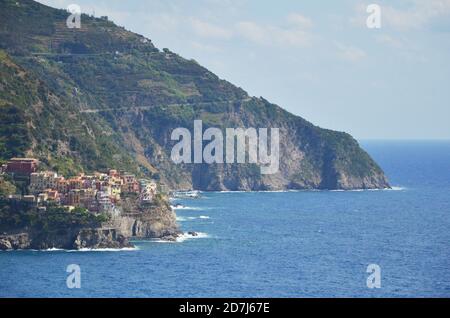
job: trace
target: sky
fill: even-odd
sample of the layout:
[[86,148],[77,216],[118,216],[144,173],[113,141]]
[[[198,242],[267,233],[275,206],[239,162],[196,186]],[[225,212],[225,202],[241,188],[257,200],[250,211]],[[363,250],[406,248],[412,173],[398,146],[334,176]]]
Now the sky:
[[[186,58],[195,60],[219,76],[244,89],[252,96],[261,96],[291,112],[304,118],[321,127],[348,132],[358,139],[450,139],[450,0],[392,0],[388,1],[332,0],[316,1],[282,0],[278,1],[258,0],[89,0],[40,0],[39,2],[65,10],[69,4],[78,4],[84,13],[106,16],[117,24],[149,38],[159,49],[168,48]],[[371,13],[366,11],[369,4],[377,4],[381,9],[381,28],[368,28],[366,22]]]

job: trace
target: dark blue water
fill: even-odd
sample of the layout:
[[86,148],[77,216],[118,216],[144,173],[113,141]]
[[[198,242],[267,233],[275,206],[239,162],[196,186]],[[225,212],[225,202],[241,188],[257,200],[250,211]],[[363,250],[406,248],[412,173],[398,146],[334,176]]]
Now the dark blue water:
[[[202,199],[179,201],[192,209],[177,210],[183,230],[194,230],[205,234],[198,238],[175,243],[141,242],[137,251],[95,252],[39,251],[0,252],[0,296],[39,297],[155,297],[270,296],[274,297],[339,296],[374,297],[389,296],[424,297],[450,296],[450,142],[365,142],[364,146],[384,169],[397,191],[252,193],[219,193],[203,194]],[[77,263],[81,268],[81,289],[67,289],[66,284],[66,266]],[[381,266],[381,289],[368,289],[366,267],[373,263]]]

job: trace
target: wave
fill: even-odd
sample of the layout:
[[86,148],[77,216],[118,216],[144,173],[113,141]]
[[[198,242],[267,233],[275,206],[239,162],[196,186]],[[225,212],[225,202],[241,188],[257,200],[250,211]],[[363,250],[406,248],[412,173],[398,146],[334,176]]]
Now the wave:
[[196,232],[198,236],[194,236],[190,234],[186,233],[181,234],[179,237],[177,237],[176,241],[170,241],[159,239],[154,239],[142,241],[139,242],[163,243],[166,244],[173,244],[180,243],[184,242],[188,240],[195,239],[209,238],[210,236],[206,233],[200,232]]
[[332,190],[310,189],[301,189],[295,190],[297,189],[281,190],[274,190],[252,191],[241,191],[243,190],[235,191],[228,191],[230,190],[222,191],[212,191],[209,193],[265,193],[289,193],[294,192],[292,193],[302,192],[300,193],[307,192],[353,192],[376,191],[403,191],[407,189],[404,187],[398,186],[394,186],[390,188],[376,189],[353,189],[349,190],[341,189]]
[[384,189],[387,191],[403,191],[407,189],[405,187],[397,186],[392,186],[391,189]]
[[202,215],[200,216],[196,217],[198,216],[187,217],[186,219],[190,220],[203,219],[211,219],[209,218],[211,217]]
[[[394,186],[390,188],[378,189],[356,189],[346,190],[342,189],[330,190],[324,190],[322,191],[337,192],[364,192],[383,191],[402,191],[406,190],[406,188],[398,186]],[[318,191],[320,191],[319,189]]]
[[323,191],[336,192],[357,192],[372,191],[372,190],[375,191],[379,189],[354,189],[348,190],[340,189],[336,189],[334,190],[325,190]]
[[202,216],[186,217],[178,216],[177,215],[176,220],[180,222],[184,222],[198,219],[210,219],[210,217],[208,216],[200,215]]
[[201,198],[201,196],[202,192],[197,190],[194,190],[190,191],[177,191],[172,194],[172,198],[187,199],[197,199]]
[[[398,186],[394,186],[390,188],[378,189],[359,189],[347,190],[343,190],[341,191],[356,192],[375,191],[402,191],[406,190],[406,188]],[[339,191],[338,189],[337,191]]]
[[100,248],[98,249],[84,248],[77,250],[66,250],[64,251],[71,252],[113,252],[132,251],[136,251],[140,249],[137,247],[128,247],[126,248]]
[[87,248],[83,248],[78,250],[68,249],[52,248],[39,250],[35,249],[13,249],[5,250],[5,252],[68,252],[72,253],[77,252],[112,252],[131,251],[135,251],[140,249],[137,247],[128,247],[126,248],[101,248],[97,249]]
[[170,207],[174,210],[205,210],[206,208],[195,207],[181,206],[172,206]]
[[288,190],[269,190],[251,191],[246,191],[242,190],[232,191],[228,190],[222,191],[213,191],[207,193],[283,193],[298,192],[317,191],[321,191],[319,190],[300,190],[290,189]]
[[0,250],[0,252],[54,252],[59,251],[57,252],[66,251],[70,251],[68,250],[53,248],[49,248],[51,249],[45,249],[41,250],[35,249],[14,249]]
[[209,235],[206,233],[200,232],[196,232],[197,234],[197,236],[194,236],[187,233],[184,233],[177,238],[176,242],[180,242],[179,243],[186,241],[186,240],[195,239],[209,238]]

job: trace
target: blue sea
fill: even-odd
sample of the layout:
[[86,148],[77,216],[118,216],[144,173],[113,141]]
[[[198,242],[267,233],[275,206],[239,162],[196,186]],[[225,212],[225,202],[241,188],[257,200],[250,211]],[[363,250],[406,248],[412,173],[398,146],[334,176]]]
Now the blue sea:
[[[176,212],[183,230],[199,232],[200,236],[175,243],[164,243],[156,241],[136,242],[137,250],[111,251],[17,251],[0,252],[0,297],[450,297],[450,142],[389,141],[372,141],[361,143],[386,172],[394,189],[381,191],[317,191],[249,193],[202,193],[200,199],[174,200],[185,207]],[[66,267],[71,264],[78,264],[81,270],[81,289],[69,289],[66,285]],[[366,281],[369,275],[366,271],[369,264],[378,264],[381,270],[381,288],[368,289]]]

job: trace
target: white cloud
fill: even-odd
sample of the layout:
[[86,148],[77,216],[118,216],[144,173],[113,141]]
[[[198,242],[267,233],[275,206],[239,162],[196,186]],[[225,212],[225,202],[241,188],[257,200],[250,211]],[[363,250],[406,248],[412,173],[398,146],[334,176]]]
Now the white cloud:
[[196,34],[202,37],[214,38],[223,39],[230,39],[233,35],[232,31],[229,30],[223,27],[218,26],[211,23],[200,20],[196,18],[192,18],[189,20],[191,26]]
[[311,28],[313,25],[312,20],[298,13],[291,13],[287,18],[287,19],[290,23],[298,26],[302,28]]
[[176,16],[169,14],[165,13],[161,13],[161,14],[149,16],[146,16],[142,19],[145,20],[146,27],[153,33],[157,32],[166,33],[173,32],[171,33],[176,33],[176,32],[180,26],[180,19]]
[[339,42],[335,42],[336,47],[338,50],[338,56],[342,59],[352,62],[356,62],[361,60],[368,56],[367,55],[365,51],[361,49],[354,46],[344,44]]
[[392,51],[400,56],[403,61],[407,61],[415,63],[425,63],[430,62],[424,53],[422,48],[414,43],[414,41],[410,41],[403,37],[399,38],[384,34],[375,36],[375,40],[379,43],[391,48],[395,50]]
[[240,22],[236,24],[236,28],[239,33],[244,37],[252,41],[260,44],[264,44],[266,38],[266,34],[264,28],[254,22],[244,21],[245,22]]
[[406,45],[403,41],[386,34],[382,34],[375,37],[376,41],[381,44],[385,44],[393,48],[398,49],[403,49],[407,46]]
[[250,21],[242,21],[236,24],[236,32],[242,37],[260,45],[275,46],[304,47],[311,45],[312,36],[308,29],[310,29],[313,25],[311,20],[299,14],[290,14],[286,19],[290,25],[287,27],[281,27],[273,25],[264,24],[260,24]]
[[310,45],[312,37],[309,30],[313,25],[312,21],[308,18],[298,13],[293,13],[286,17],[285,21],[288,25],[285,27],[267,24],[262,24],[251,21],[242,21],[235,23],[233,27],[228,28],[221,26],[193,17],[189,18],[189,23],[195,34],[201,37],[215,39],[229,39],[239,37],[259,45],[274,46],[302,47]]
[[415,0],[410,8],[406,10],[401,10],[388,6],[382,8],[382,14],[386,23],[394,28],[402,30],[415,29],[419,29],[425,26],[434,20],[450,15],[450,0]]
[[192,41],[191,44],[192,48],[193,48],[196,50],[210,53],[214,53],[221,52],[222,50],[222,49],[216,46],[208,44],[201,43],[196,41]]

